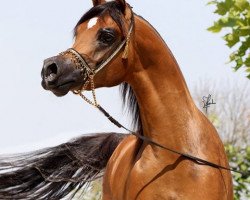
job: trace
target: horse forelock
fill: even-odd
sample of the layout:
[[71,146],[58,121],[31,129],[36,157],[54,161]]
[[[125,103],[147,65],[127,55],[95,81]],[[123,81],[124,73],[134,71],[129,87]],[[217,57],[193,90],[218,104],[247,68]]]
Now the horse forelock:
[[82,16],[74,28],[74,38],[76,35],[78,26],[79,26],[83,23],[95,17],[104,17],[105,14],[107,14],[113,19],[120,29],[124,37],[125,35],[125,31],[124,22],[122,16],[123,12],[124,14],[124,9],[122,5],[115,1],[110,1],[112,2],[107,2],[103,4],[98,5],[93,7]]

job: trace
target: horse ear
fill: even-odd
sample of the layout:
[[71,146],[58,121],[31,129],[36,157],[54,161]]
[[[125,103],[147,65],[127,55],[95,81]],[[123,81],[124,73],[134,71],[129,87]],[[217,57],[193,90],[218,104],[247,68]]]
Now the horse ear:
[[115,0],[124,6],[125,8],[126,4],[126,1],[124,0]]
[[95,6],[108,2],[112,1],[116,1],[120,3],[125,6],[126,4],[125,0],[92,0],[94,6]]
[[93,6],[96,6],[100,4],[105,3],[105,0],[92,0],[93,4]]

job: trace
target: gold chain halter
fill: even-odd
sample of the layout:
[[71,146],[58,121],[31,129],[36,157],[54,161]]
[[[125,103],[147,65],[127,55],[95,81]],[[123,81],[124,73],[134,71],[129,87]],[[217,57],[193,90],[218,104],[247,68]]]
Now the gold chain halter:
[[[124,50],[122,55],[122,59],[127,59],[128,57],[128,53],[129,49],[130,39],[134,26],[134,16],[132,11],[131,21],[129,29],[126,37],[111,55],[93,70],[79,52],[72,48],[69,49],[64,52],[63,52],[59,54],[63,56],[67,55],[71,57],[69,58],[75,63],[76,67],[76,68],[80,70],[83,76],[84,81],[85,81],[82,87],[78,90],[74,90],[73,93],[80,96],[81,98],[89,104],[97,108],[107,116],[108,115],[108,119],[112,118],[97,102],[96,94],[95,91],[94,76],[103,68],[112,61],[112,60],[122,49],[124,46]],[[83,93],[87,88],[90,83],[90,88],[92,93],[93,99],[94,100],[91,100],[84,95]],[[113,122],[115,121],[114,119]]]

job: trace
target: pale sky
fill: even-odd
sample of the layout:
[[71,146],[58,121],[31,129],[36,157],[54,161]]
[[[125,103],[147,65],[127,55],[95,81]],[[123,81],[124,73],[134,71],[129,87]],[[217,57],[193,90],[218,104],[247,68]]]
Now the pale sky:
[[[1,70],[0,87],[1,91],[0,102],[0,154],[27,151],[58,144],[85,133],[111,131],[122,132],[111,124],[96,110],[85,103],[78,97],[71,94],[59,99],[51,93],[44,90],[41,86],[41,78],[40,73],[44,59],[55,55],[71,46],[72,42],[72,30],[78,20],[92,5],[92,0],[76,0],[72,1],[60,0],[9,0],[1,2],[0,11],[0,62]],[[149,0],[140,1],[136,0],[127,1],[134,7],[134,11],[145,18],[157,29],[171,49],[179,64],[190,89],[202,79],[211,80],[232,80],[245,81],[243,73],[234,73],[226,62],[231,51],[226,47],[220,35],[211,33],[206,30],[216,18],[212,6],[206,6],[206,1],[194,0],[180,0],[176,1],[164,0],[153,1]],[[117,88],[101,89],[97,91],[97,96],[101,104],[111,113],[125,125],[129,126],[129,117],[122,112],[120,96]]]

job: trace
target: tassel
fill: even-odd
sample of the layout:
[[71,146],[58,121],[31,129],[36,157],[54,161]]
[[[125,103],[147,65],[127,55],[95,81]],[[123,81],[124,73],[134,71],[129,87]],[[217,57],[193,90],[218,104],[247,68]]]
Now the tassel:
[[122,59],[124,59],[124,60],[128,58],[129,44],[129,36],[127,39],[125,48],[123,54]]

